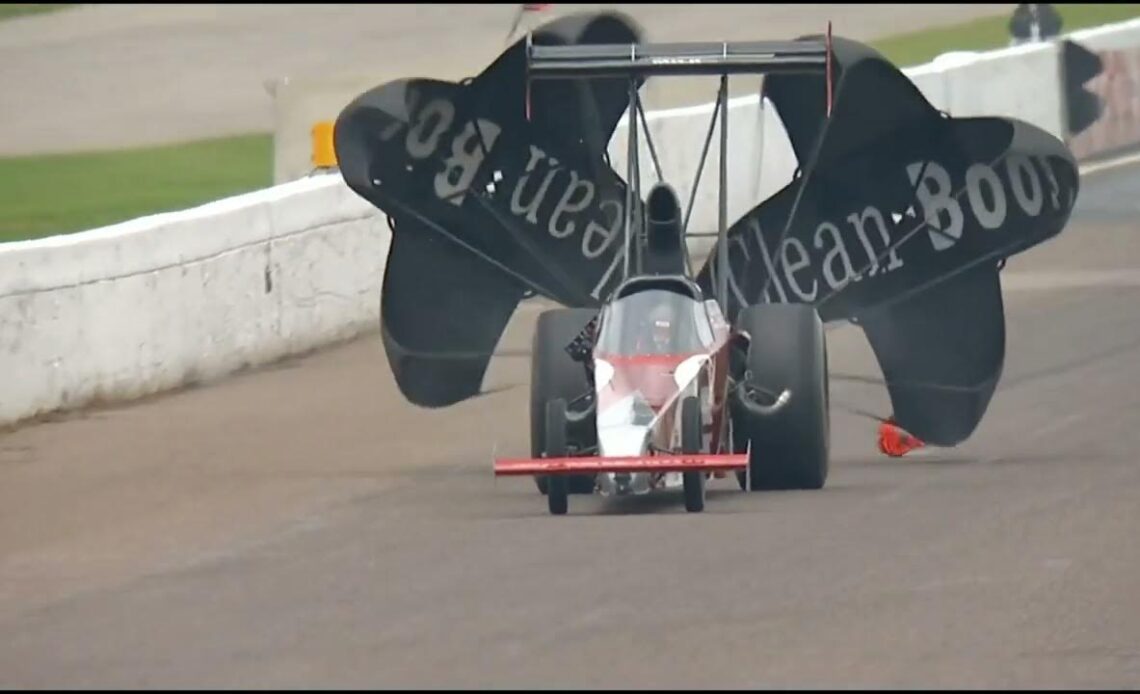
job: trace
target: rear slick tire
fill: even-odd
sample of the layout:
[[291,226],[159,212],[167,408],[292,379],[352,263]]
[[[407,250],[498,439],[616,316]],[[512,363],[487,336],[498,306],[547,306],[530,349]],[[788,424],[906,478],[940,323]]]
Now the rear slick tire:
[[[545,310],[539,317],[532,338],[531,377],[529,410],[531,430],[531,458],[554,457],[546,442],[546,407],[551,400],[562,398],[568,403],[589,390],[590,386],[583,365],[574,361],[564,349],[598,313],[593,309],[558,309]],[[573,475],[567,481],[569,492],[575,494],[593,494],[595,486],[594,475]],[[540,493],[547,494],[548,476],[535,476],[534,481]]]
[[[735,430],[750,444],[749,469],[752,490],[815,490],[824,487],[829,467],[829,398],[827,352],[823,325],[815,308],[806,304],[762,304],[746,308],[738,317],[737,328],[750,336],[743,382],[763,393],[764,398],[773,399],[786,388],[790,393],[790,399],[784,408],[770,415],[760,415],[739,402],[734,402]],[[745,473],[737,473],[741,486],[745,487]],[[743,448],[738,440],[737,451]]]

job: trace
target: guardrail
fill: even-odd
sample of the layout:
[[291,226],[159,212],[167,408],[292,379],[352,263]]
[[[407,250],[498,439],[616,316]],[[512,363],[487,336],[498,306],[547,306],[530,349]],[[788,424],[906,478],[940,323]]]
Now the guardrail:
[[[91,231],[27,242],[0,244],[0,424],[8,424],[53,411],[135,398],[220,376],[377,330],[380,289],[390,238],[386,219],[333,174],[304,179],[182,211],[142,218]],[[906,71],[932,103],[954,115],[998,114],[1018,117],[1066,137],[1064,60],[1056,43],[1019,47],[972,55],[952,55]],[[1140,19],[1069,36],[1103,55],[1105,72],[1087,86],[1107,100],[1106,113],[1071,143],[1081,159],[1140,143]],[[778,117],[754,96],[730,100],[729,219],[740,215],[789,181],[796,163]],[[659,153],[665,175],[687,201],[712,109],[712,104],[652,113],[646,116]],[[712,151],[689,230],[716,228],[716,154]],[[625,131],[621,126],[610,144],[613,161],[624,161]],[[642,166],[646,186],[655,179],[652,166]]]

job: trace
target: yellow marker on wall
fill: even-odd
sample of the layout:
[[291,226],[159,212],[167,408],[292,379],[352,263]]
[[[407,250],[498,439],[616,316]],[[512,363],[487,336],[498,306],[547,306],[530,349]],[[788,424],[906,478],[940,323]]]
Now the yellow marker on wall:
[[334,125],[332,121],[319,121],[311,129],[312,141],[312,150],[311,159],[315,168],[333,168],[337,166],[337,160],[333,140],[333,131]]

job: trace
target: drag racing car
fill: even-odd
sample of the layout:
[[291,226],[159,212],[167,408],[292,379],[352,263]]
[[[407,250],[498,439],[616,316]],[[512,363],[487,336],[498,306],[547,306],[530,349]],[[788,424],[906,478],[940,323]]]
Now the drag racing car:
[[[935,108],[905,74],[869,46],[827,33],[783,41],[651,44],[629,18],[613,11],[562,16],[526,34],[478,74],[460,81],[397,79],[361,94],[341,111],[333,132],[339,170],[349,188],[385,213],[391,233],[380,302],[382,340],[396,384],[410,404],[439,409],[482,395],[488,364],[520,303],[542,299],[562,306],[540,315],[532,347],[530,458],[497,460],[496,474],[533,475],[554,513],[565,513],[568,493],[637,493],[669,486],[683,487],[688,509],[702,509],[706,476],[736,474],[746,489],[822,487],[828,471],[829,375],[823,326],[850,322],[865,334],[890,399],[890,412],[881,414],[880,451],[898,456],[917,445],[955,447],[975,432],[998,386],[1005,359],[1005,318],[999,273],[1011,257],[1057,236],[1068,222],[1080,188],[1076,161],[1062,140],[1034,125],[1009,117],[954,117]],[[729,224],[727,195],[755,195],[743,182],[764,150],[730,144],[728,86],[729,76],[758,75],[762,82],[750,109],[776,111],[796,167],[785,185]],[[648,80],[674,76],[718,78],[719,86],[706,136],[689,141],[692,129],[666,130],[667,142],[654,143],[639,94]],[[701,175],[715,131],[719,136],[717,223],[689,229]],[[677,148],[702,152],[692,171],[662,166],[658,152]],[[624,172],[611,163],[617,125],[624,119]],[[689,251],[700,236],[716,237],[703,264]],[[643,137],[653,168],[641,171]],[[642,178],[657,178],[644,200]]]
[[[822,324],[813,308],[802,304],[760,305],[741,312],[736,331],[730,328],[714,300],[705,300],[699,284],[681,275],[648,276],[627,279],[597,315],[590,309],[553,309],[540,314],[533,344],[531,411],[532,460],[502,459],[494,462],[497,475],[536,475],[552,514],[566,513],[570,491],[608,495],[643,494],[658,489],[683,487],[685,509],[695,513],[704,509],[706,478],[715,473],[735,472],[742,489],[787,488],[819,489],[825,482],[828,463],[828,417],[826,352]],[[571,343],[565,339],[579,329]]]

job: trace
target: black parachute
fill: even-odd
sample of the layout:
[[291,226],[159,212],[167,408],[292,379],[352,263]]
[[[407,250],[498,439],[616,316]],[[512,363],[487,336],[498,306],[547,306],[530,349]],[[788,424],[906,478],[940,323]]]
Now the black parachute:
[[[833,41],[834,105],[828,117],[825,76],[775,74],[765,78],[763,94],[776,107],[800,166],[791,183],[729,226],[728,318],[746,305],[767,301],[813,303],[825,321],[853,321],[864,329],[884,373],[896,418],[903,427],[934,445],[954,445],[972,434],[988,405],[1003,368],[1006,326],[997,271],[1005,259],[1058,234],[1067,222],[1078,192],[1077,166],[1063,142],[1033,125],[1007,118],[951,118],[935,109],[897,68],[866,45],[837,37]],[[528,82],[525,39],[508,48],[485,72],[462,84],[414,79],[387,83],[362,95],[342,110],[335,127],[335,145],[346,184],[389,216],[394,232],[383,285],[381,320],[384,343],[397,384],[411,403],[431,407],[446,406],[477,395],[491,354],[520,300],[532,292],[573,307],[598,306],[620,279],[628,186],[607,160],[606,147],[629,102],[627,78]],[[640,30],[622,14],[602,13],[561,18],[534,32],[535,45],[640,44]],[[711,297],[715,283],[715,250],[697,278]]]
[[[334,128],[334,142],[343,178],[353,190],[389,215],[394,235],[383,282],[381,317],[383,339],[398,386],[411,403],[433,407],[444,406],[477,395],[492,352],[517,304],[530,291],[571,306],[595,305],[621,277],[613,268],[621,247],[619,231],[626,204],[625,184],[607,163],[606,147],[628,100],[626,80],[546,83],[527,88],[525,43],[520,40],[476,78],[462,84],[420,79],[396,80],[361,95],[342,111]],[[621,16],[604,14],[565,17],[534,32],[535,44],[637,43],[640,32]]]
[[[934,445],[956,445],[971,434],[985,412],[1001,374],[1005,350],[1005,320],[997,270],[1006,258],[1059,234],[1068,220],[1078,192],[1077,165],[1064,143],[1033,125],[1009,118],[951,118],[933,108],[906,76],[871,48],[836,37],[833,48],[837,70],[833,113],[826,119],[826,90],[823,77],[774,75],[765,79],[764,92],[784,122],[802,172],[787,186],[733,224],[728,233],[730,263],[728,316],[733,318],[741,306],[770,300],[815,303],[824,321],[850,320],[863,327],[885,376],[897,422]],[[709,291],[716,273],[711,261],[700,271],[699,282]]]

